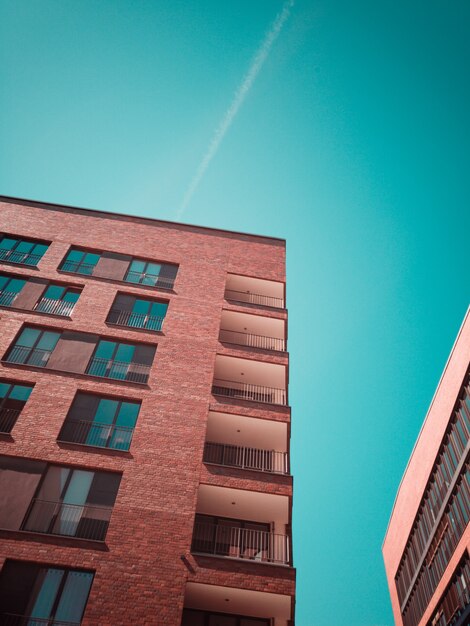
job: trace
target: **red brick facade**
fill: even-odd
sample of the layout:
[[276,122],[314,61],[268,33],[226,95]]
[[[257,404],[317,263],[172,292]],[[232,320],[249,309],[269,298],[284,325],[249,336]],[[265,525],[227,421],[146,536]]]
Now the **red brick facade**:
[[[291,567],[191,554],[190,550],[199,484],[207,484],[292,497],[291,477],[202,464],[208,409],[280,422],[290,423],[290,408],[214,397],[211,392],[216,355],[229,355],[288,366],[287,354],[220,344],[218,337],[222,309],[286,319],[287,311],[232,303],[223,299],[227,272],[285,283],[285,243],[279,240],[104,213],[4,199],[0,203],[0,232],[50,242],[49,248],[36,268],[0,262],[0,270],[17,275],[39,277],[84,287],[70,319],[0,307],[0,358],[4,356],[24,324],[83,332],[158,346],[147,385],[56,371],[46,371],[26,365],[1,363],[1,379],[34,383],[34,389],[9,437],[0,436],[0,454],[46,461],[82,468],[103,469],[123,473],[105,543],[17,531],[0,530],[0,568],[7,558],[94,570],[95,575],[82,623],[86,626],[161,625],[180,626],[187,581],[294,596],[295,570]],[[57,442],[57,437],[77,390],[143,401],[129,452],[125,452]],[[173,291],[80,275],[65,275],[57,269],[72,245],[178,264],[179,268]],[[159,298],[170,302],[162,333],[111,326],[104,322],[118,291],[143,297]]]

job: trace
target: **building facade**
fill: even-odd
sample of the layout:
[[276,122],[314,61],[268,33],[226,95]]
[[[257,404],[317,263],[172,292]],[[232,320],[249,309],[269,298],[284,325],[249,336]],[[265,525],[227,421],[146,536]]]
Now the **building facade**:
[[470,345],[470,316],[468,311],[442,376],[401,483],[396,499],[383,546],[383,553],[396,626],[467,626],[470,622],[470,458],[470,388],[469,381]]
[[285,305],[285,244],[284,240],[10,198],[0,197],[0,623],[8,626],[77,625],[287,626],[293,624],[295,588],[291,535],[292,481],[289,458],[290,414],[288,394],[287,311]]

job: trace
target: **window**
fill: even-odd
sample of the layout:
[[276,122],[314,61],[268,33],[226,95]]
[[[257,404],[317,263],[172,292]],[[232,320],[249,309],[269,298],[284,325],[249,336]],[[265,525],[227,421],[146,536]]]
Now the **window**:
[[140,408],[140,403],[115,399],[110,397],[102,397],[91,394],[79,392],[75,398],[69,411],[58,440],[63,441],[119,450],[128,450],[130,445],[135,425]]
[[19,293],[20,293],[27,281],[22,279],[11,277],[7,275],[1,274],[0,277],[0,306],[11,306]]
[[105,539],[112,511],[122,475],[116,473],[85,470],[47,464],[42,462],[14,457],[0,457],[0,528],[27,531],[51,535],[59,535],[101,541]]
[[168,308],[168,303],[145,299],[138,298],[130,295],[122,294],[117,295],[107,319],[108,323],[127,327],[138,328],[154,331],[160,331]]
[[58,285],[49,285],[34,309],[38,312],[58,315],[69,316],[72,312],[74,307],[80,296],[81,291],[79,289]]
[[28,399],[32,390],[32,386],[28,385],[19,384],[0,381],[0,433],[10,433],[17,419]]
[[95,573],[88,571],[76,570],[25,562],[7,560],[3,568],[0,578],[0,622],[8,626],[33,626],[66,624],[70,626],[77,626],[81,623]]
[[14,346],[10,349],[6,358],[7,362],[9,362],[32,365],[38,367],[45,367],[60,337],[60,332],[47,331],[36,328],[25,327],[17,339]]
[[63,271],[87,275],[92,275],[95,268],[100,258],[100,253],[84,251],[72,248],[68,253],[60,268]]
[[130,283],[155,286],[172,290],[177,271],[177,266],[136,259],[132,259],[124,280]]
[[150,369],[156,348],[153,346],[137,345],[106,340],[100,340],[97,346],[94,354],[87,368],[87,373],[91,375],[135,382],[145,383],[148,379]]
[[36,266],[50,245],[33,240],[20,239],[15,237],[5,236],[0,236],[0,261],[4,261],[17,264],[32,266]]

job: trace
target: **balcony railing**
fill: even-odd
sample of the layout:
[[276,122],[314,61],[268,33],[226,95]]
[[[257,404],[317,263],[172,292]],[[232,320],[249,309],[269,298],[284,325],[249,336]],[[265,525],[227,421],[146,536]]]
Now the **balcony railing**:
[[19,409],[1,408],[0,411],[0,433],[4,433],[9,434],[11,431],[21,411]]
[[150,365],[146,365],[133,362],[123,362],[95,357],[91,359],[86,371],[87,374],[100,377],[139,383],[146,383],[149,377]]
[[254,561],[286,565],[290,564],[290,557],[289,536],[277,534],[268,531],[254,530],[232,526],[201,522],[195,522],[191,552],[210,554],[230,558],[246,559]]
[[19,292],[13,292],[3,291],[1,292],[0,293],[0,306],[11,306],[12,304]]
[[116,309],[112,309],[109,314],[107,320],[108,323],[127,327],[144,329],[152,331],[160,331],[164,320],[164,318],[150,315],[137,313]]
[[279,351],[285,351],[285,341],[284,339],[234,331],[225,329],[220,329],[219,334],[219,340],[223,342],[268,350]]
[[273,308],[284,308],[284,300],[281,298],[248,292],[243,292],[227,289],[225,291],[225,299],[233,301],[258,305],[267,306]]
[[212,394],[231,398],[287,406],[287,394],[285,389],[274,388],[235,381],[230,381],[218,379],[214,379],[212,389]]
[[0,248],[0,261],[6,261],[12,263],[25,265],[32,266],[36,266],[42,257],[42,255],[30,254],[31,253],[20,252],[13,250],[8,250]]
[[0,624],[3,626],[80,626],[80,622],[74,622],[59,620],[52,618],[41,618],[24,615],[20,615],[8,613],[2,613],[0,616]]
[[36,306],[35,311],[38,312],[57,315],[64,316],[69,316],[72,312],[75,306],[75,302],[71,302],[55,299],[46,298],[42,298]]
[[204,450],[203,461],[207,463],[252,470],[272,473],[287,474],[289,473],[287,453],[272,450],[268,450],[210,442],[206,442]]
[[104,541],[112,511],[111,507],[69,504],[61,502],[41,500],[34,498],[31,504],[28,516],[21,530],[52,535],[68,536],[97,541]]
[[119,426],[112,424],[105,424],[82,420],[66,420],[59,436],[59,440],[65,442],[82,444],[90,446],[121,450],[127,451],[129,449],[134,430],[132,427]]
[[92,275],[93,271],[97,264],[89,264],[77,262],[69,261],[65,261],[59,269],[66,272],[82,274],[85,275]]
[[158,287],[164,289],[172,289],[174,285],[174,278],[170,278],[164,276],[147,273],[142,273],[133,271],[129,271],[126,275],[125,282],[136,284]]
[[7,362],[22,364],[26,364],[38,367],[45,367],[52,353],[50,350],[37,349],[32,349],[28,347],[20,346],[14,346],[8,355],[6,359]]

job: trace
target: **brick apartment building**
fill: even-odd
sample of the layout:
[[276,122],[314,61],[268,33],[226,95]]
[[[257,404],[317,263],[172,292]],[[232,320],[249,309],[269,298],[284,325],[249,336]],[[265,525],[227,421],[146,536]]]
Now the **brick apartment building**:
[[278,239],[16,199],[0,197],[0,624],[8,626],[109,626],[128,625],[219,626],[286,626],[293,623],[295,572],[292,566],[291,526],[292,484],[289,468],[290,410],[288,400],[287,312],[285,306],[285,242]]
[[470,407],[470,314],[468,311],[442,376],[399,488],[383,547],[383,552],[396,626],[468,626],[470,622]]

